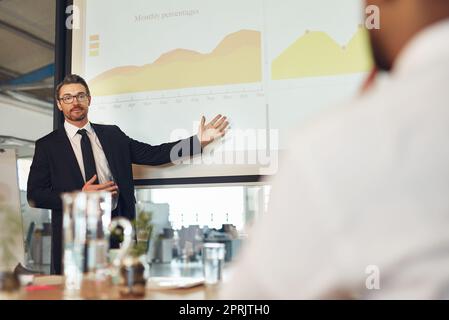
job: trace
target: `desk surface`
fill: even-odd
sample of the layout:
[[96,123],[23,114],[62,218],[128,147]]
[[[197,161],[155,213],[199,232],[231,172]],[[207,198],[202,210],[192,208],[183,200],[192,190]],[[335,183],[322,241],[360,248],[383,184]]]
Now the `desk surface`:
[[[64,291],[63,276],[36,276],[33,286],[22,288],[18,299],[31,300],[54,300],[87,299],[126,299],[162,300],[198,300],[215,299],[219,286],[206,286],[203,284],[188,288],[179,288],[171,289],[146,287],[144,297],[127,297],[120,294],[119,287],[112,285],[99,287],[91,284],[87,285],[83,281],[83,290],[71,292]],[[202,277],[202,267],[201,263],[183,263],[173,262],[170,264],[155,264],[151,266],[151,277],[182,277],[197,278]],[[226,277],[226,271],[224,276]]]
[[55,285],[50,289],[28,291],[25,287],[21,293],[19,299],[28,300],[60,300],[83,299],[110,299],[114,300],[121,299],[125,300],[132,299],[157,300],[202,300],[213,299],[216,297],[217,287],[213,288],[202,285],[191,288],[179,289],[147,289],[144,297],[124,297],[120,295],[118,288],[119,287],[113,286],[105,290],[101,291],[101,296],[95,295],[91,292],[87,295],[83,294],[82,291],[78,294],[73,295],[65,293],[63,285]]

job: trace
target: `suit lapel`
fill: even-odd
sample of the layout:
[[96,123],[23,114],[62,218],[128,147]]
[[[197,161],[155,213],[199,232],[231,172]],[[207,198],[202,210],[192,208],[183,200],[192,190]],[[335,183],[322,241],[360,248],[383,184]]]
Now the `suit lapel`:
[[78,185],[83,186],[84,184],[84,180],[77,160],[71,144],[65,130],[62,125],[58,130],[57,140],[61,147],[56,149],[60,152],[60,155],[65,163],[67,163],[67,166],[70,172],[73,173]]
[[117,181],[117,173],[113,156],[112,147],[110,137],[106,131],[105,133],[104,127],[91,123],[100,142],[107,160],[109,165],[109,167],[113,176],[115,181]]

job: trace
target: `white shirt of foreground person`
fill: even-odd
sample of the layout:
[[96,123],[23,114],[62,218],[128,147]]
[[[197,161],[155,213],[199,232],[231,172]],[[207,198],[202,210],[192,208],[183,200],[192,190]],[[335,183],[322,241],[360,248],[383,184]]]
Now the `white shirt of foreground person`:
[[289,156],[281,163],[279,173],[274,182],[268,213],[258,221],[230,274],[231,278],[224,284],[220,299],[323,299],[346,298],[373,299],[420,299],[449,298],[449,41],[449,19],[428,28],[415,37],[401,55],[390,77],[355,101],[334,111],[305,127],[293,138]]

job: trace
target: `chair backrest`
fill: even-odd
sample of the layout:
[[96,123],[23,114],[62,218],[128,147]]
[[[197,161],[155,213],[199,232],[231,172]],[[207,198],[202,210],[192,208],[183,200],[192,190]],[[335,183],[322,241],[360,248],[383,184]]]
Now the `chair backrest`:
[[34,231],[35,227],[35,223],[34,221],[30,223],[27,234],[25,242],[25,252],[29,254],[30,252],[31,244]]

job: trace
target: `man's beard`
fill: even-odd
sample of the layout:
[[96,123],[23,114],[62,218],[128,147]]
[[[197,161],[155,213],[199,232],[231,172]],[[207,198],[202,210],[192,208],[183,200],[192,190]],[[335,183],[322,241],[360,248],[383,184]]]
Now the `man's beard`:
[[87,113],[85,110],[84,112],[77,116],[72,116],[71,112],[65,114],[65,117],[69,120],[76,122],[77,121],[81,121],[85,119],[87,115]]
[[374,32],[380,32],[376,30],[371,30],[369,33],[370,42],[371,46],[372,53],[375,64],[379,70],[384,71],[391,71],[393,65],[389,62],[386,54],[381,43],[374,34]]

